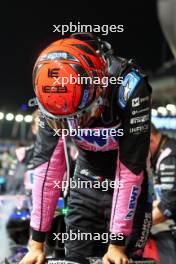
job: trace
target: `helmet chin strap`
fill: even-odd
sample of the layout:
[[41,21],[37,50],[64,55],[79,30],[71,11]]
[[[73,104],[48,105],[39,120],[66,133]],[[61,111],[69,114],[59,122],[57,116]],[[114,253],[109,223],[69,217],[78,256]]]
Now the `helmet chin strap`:
[[65,188],[61,191],[63,191],[63,195],[65,199],[66,198],[68,194],[70,181],[70,165],[68,155],[66,140],[66,137],[65,136],[61,137],[63,138],[64,152],[65,153],[66,165],[67,170],[66,171],[66,179],[67,183]]
[[31,107],[38,106],[37,100],[36,97],[35,98],[31,98],[28,102],[28,106]]

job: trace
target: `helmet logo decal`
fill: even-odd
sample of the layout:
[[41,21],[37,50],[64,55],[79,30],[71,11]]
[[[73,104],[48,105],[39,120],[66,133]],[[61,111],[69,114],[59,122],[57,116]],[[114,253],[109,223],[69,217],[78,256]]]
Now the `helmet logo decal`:
[[68,91],[67,87],[65,86],[42,86],[42,89],[43,93],[67,93]]
[[58,77],[58,71],[61,69],[59,68],[54,68],[50,69],[49,67],[48,72],[48,77],[51,78]]
[[129,79],[124,87],[124,91],[123,98],[124,96],[124,100],[126,103],[129,97],[130,86],[129,85]]

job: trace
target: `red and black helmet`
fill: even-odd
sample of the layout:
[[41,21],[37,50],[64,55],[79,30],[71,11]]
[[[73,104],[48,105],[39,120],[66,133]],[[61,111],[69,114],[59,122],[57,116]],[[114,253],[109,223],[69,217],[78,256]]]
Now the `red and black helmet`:
[[[101,84],[101,79],[106,75],[105,68],[105,63],[102,57],[96,54],[95,50],[87,43],[76,39],[69,38],[67,39],[62,39],[54,42],[41,52],[35,64],[33,72],[33,81],[34,89],[39,107],[42,112],[46,117],[56,119],[67,118],[81,115],[84,111],[88,111],[93,105],[102,105],[102,99],[105,93],[105,89]],[[89,82],[95,78],[99,78],[100,82]],[[87,83],[81,81],[85,79]],[[86,77],[82,80],[80,77]]]

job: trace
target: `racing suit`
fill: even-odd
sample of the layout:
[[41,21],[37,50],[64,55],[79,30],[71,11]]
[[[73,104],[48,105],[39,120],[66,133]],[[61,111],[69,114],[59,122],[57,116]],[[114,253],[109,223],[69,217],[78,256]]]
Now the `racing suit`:
[[159,201],[158,207],[161,212],[165,217],[166,221],[160,224],[156,225],[152,227],[152,232],[154,235],[158,252],[160,259],[160,263],[175,263],[176,253],[176,236],[175,232],[171,232],[170,226],[175,224],[176,218],[176,159],[176,141],[167,137],[167,136],[163,135],[162,137],[155,155],[152,159],[154,170],[154,184],[156,197]]
[[176,213],[175,215],[176,207],[176,141],[173,139],[168,138],[167,136],[163,135],[160,142],[157,152],[154,157],[153,160],[154,165],[155,169],[155,181],[160,189],[158,194],[160,199],[160,204],[159,202],[158,206],[159,209],[166,218],[174,219],[175,222],[176,220]]
[[[150,104],[151,88],[148,83],[146,75],[134,64],[130,61],[112,55],[109,70],[109,76],[123,76],[123,83],[119,85],[110,84],[107,89],[107,100],[102,114],[89,128],[91,133],[71,136],[79,151],[74,177],[75,181],[91,181],[108,179],[115,182],[114,188],[110,188],[105,192],[100,188],[74,188],[70,190],[68,201],[68,214],[66,218],[67,231],[89,233],[93,234],[98,232],[102,234],[108,232],[115,237],[109,239],[109,243],[120,245],[126,245],[126,251],[127,255],[141,255],[144,246],[147,239],[151,223],[151,199],[146,168],[150,136]],[[35,149],[33,162],[32,163],[35,168],[35,172],[33,194],[33,208],[31,219],[32,236],[35,241],[42,242],[44,241],[46,233],[50,228],[56,204],[62,187],[54,188],[54,181],[62,181],[66,168],[66,163],[63,144],[63,138],[58,136],[54,136],[54,131],[50,128],[42,115],[40,116],[40,126]],[[66,257],[72,259],[76,259],[80,257],[99,256],[103,256],[108,245],[100,241],[85,239],[81,241],[68,239],[65,244],[66,246]],[[108,137],[105,138],[101,132],[99,135],[93,133],[96,129],[108,131]],[[119,136],[118,129],[123,131],[124,136]],[[123,187],[119,189],[119,181]],[[116,133],[109,133],[113,129]],[[70,121],[69,127],[73,126]]]

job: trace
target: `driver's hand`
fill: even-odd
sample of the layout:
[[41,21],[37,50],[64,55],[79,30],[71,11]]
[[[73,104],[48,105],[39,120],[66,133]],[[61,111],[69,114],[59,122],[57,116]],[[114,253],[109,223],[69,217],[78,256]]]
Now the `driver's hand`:
[[157,207],[160,201],[158,200],[154,200],[153,203],[153,208]]
[[127,257],[124,253],[124,247],[115,245],[109,245],[107,253],[104,255],[103,260],[103,264],[112,264],[110,263],[119,264],[128,264],[130,263]]
[[43,248],[43,243],[40,243],[32,240],[30,243],[29,247],[29,251],[19,263],[20,264],[43,264],[45,260],[45,256]]

